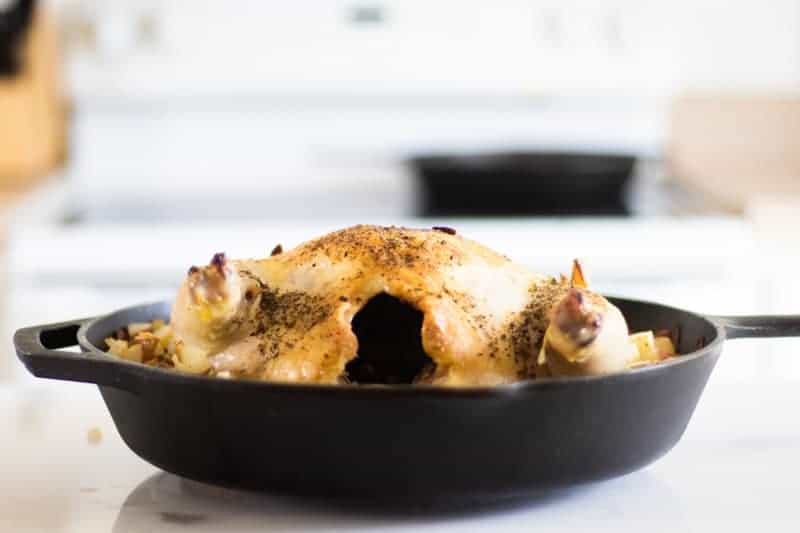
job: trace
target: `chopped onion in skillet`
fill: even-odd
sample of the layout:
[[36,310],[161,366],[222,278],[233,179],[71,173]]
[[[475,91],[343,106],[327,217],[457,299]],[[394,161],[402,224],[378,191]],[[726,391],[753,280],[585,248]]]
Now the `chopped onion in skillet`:
[[[156,320],[149,323],[132,323],[126,328],[122,328],[105,340],[109,353],[126,360],[164,368],[173,368],[190,373],[201,374],[206,372],[201,363],[192,365],[185,351],[180,350],[180,344],[175,342],[171,326],[162,320]],[[638,368],[658,363],[676,357],[677,353],[670,335],[664,332],[643,331],[631,334],[630,338],[636,347],[638,356],[628,364],[628,368]],[[217,377],[228,377],[224,375]]]

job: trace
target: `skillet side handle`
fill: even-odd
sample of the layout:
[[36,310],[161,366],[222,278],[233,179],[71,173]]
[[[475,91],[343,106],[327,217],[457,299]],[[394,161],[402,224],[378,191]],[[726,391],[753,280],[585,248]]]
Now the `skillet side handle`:
[[752,316],[732,317],[728,316],[714,317],[708,318],[724,327],[728,339],[743,338],[791,337],[800,336],[800,315],[787,315],[783,316],[777,315],[766,315],[762,316]]
[[35,326],[21,329],[15,332],[13,340],[18,358],[32,374],[38,377],[92,383],[112,385],[116,384],[118,373],[115,368],[115,362],[90,352],[84,353],[66,351],[58,349],[78,345],[77,335],[79,328],[93,319],[85,318],[65,322]]

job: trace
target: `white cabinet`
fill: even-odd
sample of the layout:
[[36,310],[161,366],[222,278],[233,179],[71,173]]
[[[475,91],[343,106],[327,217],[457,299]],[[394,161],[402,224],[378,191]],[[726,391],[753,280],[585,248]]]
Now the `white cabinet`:
[[370,1],[316,0],[303,2],[196,0],[86,0],[63,3],[68,47],[70,85],[75,95],[88,102],[97,97],[231,97],[386,98],[446,96],[474,97],[480,100],[576,92],[593,95],[640,97],[644,94],[667,95],[682,86],[721,87],[794,87],[800,78],[800,1],[778,0],[639,2],[632,0],[504,0],[496,2],[477,0],[386,0]]

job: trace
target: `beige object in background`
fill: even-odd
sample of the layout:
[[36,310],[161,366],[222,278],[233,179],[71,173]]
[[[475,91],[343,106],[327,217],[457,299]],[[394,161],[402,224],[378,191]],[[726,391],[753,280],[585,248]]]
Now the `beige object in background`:
[[[15,78],[0,77],[0,191],[22,191],[52,171],[63,160],[64,148],[64,104],[61,97],[58,75],[59,68],[56,31],[46,12],[42,9],[37,9],[33,17],[31,26],[25,38],[23,53],[23,67]],[[16,195],[5,192],[0,195],[5,203]]]
[[[14,78],[0,76],[0,287],[6,295],[8,286],[5,250],[6,219],[10,212],[31,189],[60,165],[64,157],[65,135],[65,109],[60,90],[56,30],[44,9],[36,9],[24,42],[22,68]],[[4,350],[0,355],[0,382],[9,376],[14,357],[10,350]],[[7,323],[4,315],[7,311],[4,305],[0,310],[0,323]]]
[[768,197],[781,197],[784,203],[795,197],[800,210],[800,95],[708,93],[704,94],[686,94],[677,98],[672,109],[668,138],[667,155],[671,175],[677,180],[705,192],[729,208],[741,212],[746,212],[753,201],[763,202]]

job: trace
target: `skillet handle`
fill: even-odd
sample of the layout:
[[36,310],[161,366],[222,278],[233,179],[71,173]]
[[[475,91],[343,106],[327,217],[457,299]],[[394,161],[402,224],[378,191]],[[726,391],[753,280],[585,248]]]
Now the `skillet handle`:
[[735,317],[725,316],[708,318],[724,327],[727,338],[732,339],[740,338],[771,337],[793,337],[800,336],[800,315],[766,315],[762,316],[745,316]]
[[111,385],[117,385],[119,374],[115,369],[115,362],[105,357],[89,352],[82,353],[59,350],[61,348],[78,345],[77,333],[82,326],[91,321],[92,317],[64,322],[36,326],[20,329],[15,332],[13,341],[18,358],[32,374],[38,377]]

